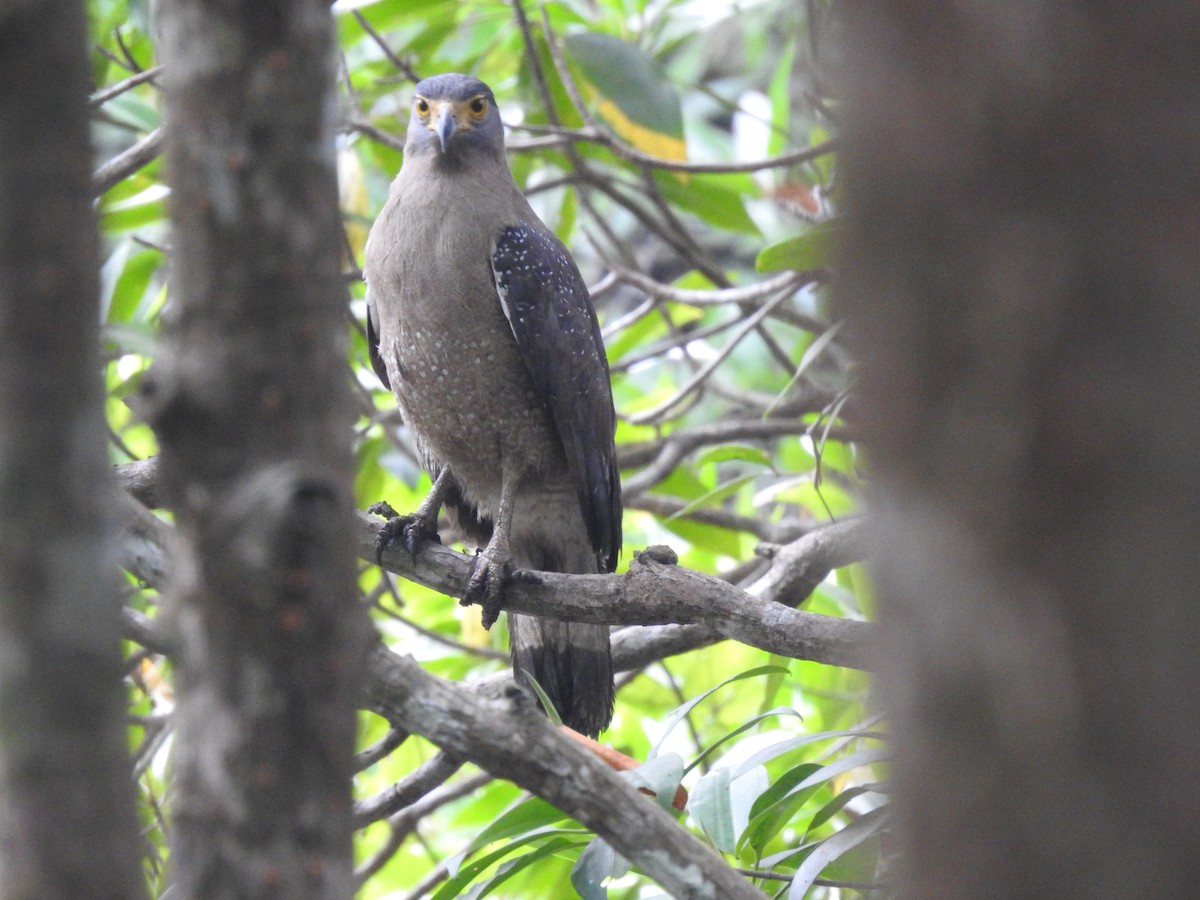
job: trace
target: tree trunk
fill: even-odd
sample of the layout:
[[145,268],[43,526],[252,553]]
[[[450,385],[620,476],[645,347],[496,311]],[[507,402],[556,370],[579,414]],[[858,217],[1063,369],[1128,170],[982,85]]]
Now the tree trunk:
[[863,360],[862,392],[877,485],[880,617],[888,638],[879,691],[894,720],[896,806],[902,858],[898,896],[913,898],[1019,897],[1102,898],[1200,896],[1200,487],[1200,95],[1200,6],[1178,2],[970,4],[856,2],[850,8],[845,170],[848,230],[840,295]]
[[99,356],[96,228],[91,209],[85,21],[80,2],[11,3],[0,12],[0,318],[0,896],[8,900],[74,900],[79,897],[126,899],[144,896],[131,769],[126,750],[116,566],[106,547],[108,489]]
[[147,399],[160,441],[163,487],[185,545],[175,565],[174,593],[181,644],[175,759],[174,880],[183,898],[351,896],[351,762],[369,624],[355,594],[345,330],[346,295],[339,271],[340,239],[334,156],[332,19],[325,0],[280,3],[171,1],[161,4],[174,227],[170,321]]

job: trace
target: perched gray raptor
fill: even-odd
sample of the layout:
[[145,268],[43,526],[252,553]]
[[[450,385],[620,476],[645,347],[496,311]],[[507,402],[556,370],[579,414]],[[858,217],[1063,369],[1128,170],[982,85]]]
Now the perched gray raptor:
[[[468,536],[482,545],[464,601],[483,603],[485,625],[496,619],[505,582],[514,569],[583,573],[612,572],[621,546],[621,495],[614,443],[615,418],[605,351],[587,289],[568,251],[537,217],[514,182],[506,162],[501,122],[492,91],[480,80],[458,73],[424,79],[416,88],[402,166],[367,242],[364,270],[368,286],[368,337],[375,371],[392,390],[436,486],[416,514],[391,520],[385,533],[411,547],[435,532],[442,506]],[[607,726],[612,716],[613,686],[608,627],[509,615],[510,642],[516,676],[533,675],[567,724],[592,737]]]

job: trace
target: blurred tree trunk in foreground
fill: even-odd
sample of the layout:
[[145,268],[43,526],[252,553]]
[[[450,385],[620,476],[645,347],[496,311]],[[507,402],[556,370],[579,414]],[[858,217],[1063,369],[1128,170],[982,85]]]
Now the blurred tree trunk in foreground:
[[365,609],[356,604],[345,336],[346,293],[339,271],[341,247],[334,158],[332,21],[327,3],[316,0],[290,4],[224,3],[172,0],[161,5],[162,56],[167,70],[167,121],[173,221],[172,322],[147,391],[147,406],[160,440],[163,487],[184,542],[175,561],[174,588],[180,645],[175,773],[174,881],[181,897],[351,897],[351,772],[368,628]]
[[848,230],[840,297],[857,335],[877,485],[880,608],[888,652],[879,690],[894,719],[898,826],[901,834],[900,897],[1200,897],[1200,490],[1200,134],[1200,8],[1193,4],[877,4],[851,4],[845,154]]
[[133,801],[134,787],[127,753],[118,634],[117,570],[105,546],[109,492],[99,374],[96,230],[90,204],[90,156],[86,105],[88,78],[83,7],[77,2],[48,2],[0,9],[0,318],[0,896],[8,900],[74,900],[81,897],[126,900],[144,895]]

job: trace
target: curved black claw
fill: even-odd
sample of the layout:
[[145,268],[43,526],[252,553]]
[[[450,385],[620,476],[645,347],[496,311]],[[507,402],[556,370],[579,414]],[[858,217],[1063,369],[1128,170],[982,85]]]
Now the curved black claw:
[[[402,515],[392,515],[377,534],[375,547],[377,564],[382,564],[382,554],[398,542],[406,549],[414,561],[417,553],[423,544],[430,541],[440,543],[440,538],[437,532],[436,525],[417,513]],[[369,511],[375,512],[376,503]]]
[[496,560],[483,551],[476,555],[465,594],[460,602],[463,606],[478,603],[482,608],[482,623],[485,629],[490,628],[497,619],[502,607],[504,588],[512,577],[513,569],[509,559]]

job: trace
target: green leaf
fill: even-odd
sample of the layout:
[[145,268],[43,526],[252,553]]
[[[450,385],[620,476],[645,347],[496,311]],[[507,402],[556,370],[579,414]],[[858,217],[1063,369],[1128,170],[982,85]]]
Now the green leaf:
[[128,353],[138,353],[151,358],[158,349],[158,332],[144,323],[105,323],[102,328],[102,334],[106,344]]
[[[801,718],[799,713],[793,709],[785,707],[778,707],[757,715],[748,721],[740,725],[703,749],[701,753],[687,766],[685,773],[692,770],[707,758],[717,749],[736,736],[748,730],[767,718],[786,715]],[[771,679],[777,676],[767,676]]]
[[756,856],[760,858],[768,843],[777,836],[782,829],[817,790],[819,786],[811,786],[803,791],[793,791],[794,787],[820,769],[819,764],[805,763],[790,769],[758,797],[751,808],[749,821],[739,840],[739,845],[749,845],[754,851]]
[[547,716],[555,726],[561,726],[563,723],[561,716],[549,696],[531,672],[526,669],[521,668],[528,682],[541,704]]
[[567,820],[568,816],[549,803],[537,797],[531,797],[519,803],[505,812],[474,839],[460,855],[461,858],[493,842],[515,835],[525,834]]
[[759,447],[735,444],[727,444],[711,448],[696,455],[693,465],[697,467],[711,462],[716,463],[737,460],[751,463],[770,469],[774,468],[771,456]]
[[101,317],[112,322],[128,322],[145,299],[150,280],[163,261],[162,254],[155,250],[139,249],[131,238],[120,242],[101,269]]
[[[840,737],[853,737],[883,740],[885,736],[880,732],[873,732],[860,729],[837,731],[825,731],[781,740],[755,753],[740,764],[735,776],[767,762],[800,747],[817,741]],[[848,760],[852,760],[851,764],[822,776],[827,778],[854,767],[885,758],[884,750],[870,749],[854,753],[822,768],[821,773]]]
[[761,666],[737,674],[728,678],[697,696],[680,705],[670,712],[663,720],[663,730],[658,740],[652,748],[649,754],[649,758],[655,757],[663,743],[673,729],[702,701],[717,691],[728,685],[747,679],[757,677],[782,671],[786,673],[788,669],[778,666]]
[[501,865],[498,872],[488,881],[480,886],[472,896],[476,900],[485,896],[501,885],[533,864],[539,862],[547,856],[580,846],[584,841],[565,837],[554,837],[535,849]]
[[106,232],[130,230],[163,220],[166,216],[165,199],[169,192],[165,185],[155,184],[129,198],[111,204],[101,201],[101,225]]
[[570,877],[572,884],[583,900],[607,900],[608,893],[603,884],[607,879],[623,876],[631,867],[629,861],[617,852],[602,838],[597,837],[591,841],[580,855],[573,868]]
[[732,771],[727,767],[719,767],[706,774],[698,780],[690,793],[688,808],[692,818],[704,831],[715,846],[724,852],[733,853],[735,848],[734,824],[730,790]]
[[672,810],[674,797],[684,774],[684,762],[678,754],[671,752],[650,759],[636,768],[618,773],[637,788],[644,788],[652,792],[657,803],[668,811]]
[[[548,830],[522,836],[458,869],[454,875],[444,883],[433,896],[433,900],[451,900],[461,894],[462,890],[493,864],[530,843],[544,839],[555,833]],[[569,844],[578,843],[558,836],[549,839],[553,841],[562,840]],[[562,847],[555,847],[555,852]]]
[[814,815],[809,824],[807,831],[811,832],[825,823],[844,808],[846,804],[855,798],[864,794],[874,792],[877,787],[866,785],[847,788],[827,803]]
[[757,255],[756,270],[761,273],[783,270],[810,271],[829,265],[839,225],[837,219],[829,219],[818,223],[802,233],[766,247]]
[[715,525],[673,516],[662,521],[662,525],[670,531],[684,539],[696,549],[733,558],[740,558],[743,550],[743,535],[739,532]]
[[714,227],[758,237],[762,235],[758,227],[745,209],[744,198],[756,194],[753,190],[741,192],[732,189],[716,176],[704,175],[691,175],[685,182],[667,172],[656,172],[654,181],[667,201],[693,214]]
[[161,122],[161,116],[159,110],[154,106],[148,103],[140,96],[138,91],[127,91],[108,101],[104,106],[105,112],[121,121],[131,125],[146,133],[155,129]]
[[852,822],[848,826],[824,841],[808,856],[797,870],[788,893],[788,900],[801,900],[816,879],[827,866],[836,859],[874,835],[887,824],[889,811],[886,806],[868,812]]
[[660,315],[647,314],[624,328],[607,343],[607,351],[610,363],[615,365],[628,353],[642,351],[656,339],[666,333],[668,327]]
[[663,520],[665,525],[672,520],[684,518],[697,509],[709,506],[717,506],[721,500],[734,494],[744,485],[752,482],[758,478],[758,473],[748,473],[721,483],[715,488],[689,503],[682,509]]
[[569,34],[565,41],[567,53],[581,76],[581,86],[595,104],[597,112],[625,142],[650,155],[677,160],[687,159],[679,97],[664,76],[658,63],[635,46],[609,35],[593,32]]

